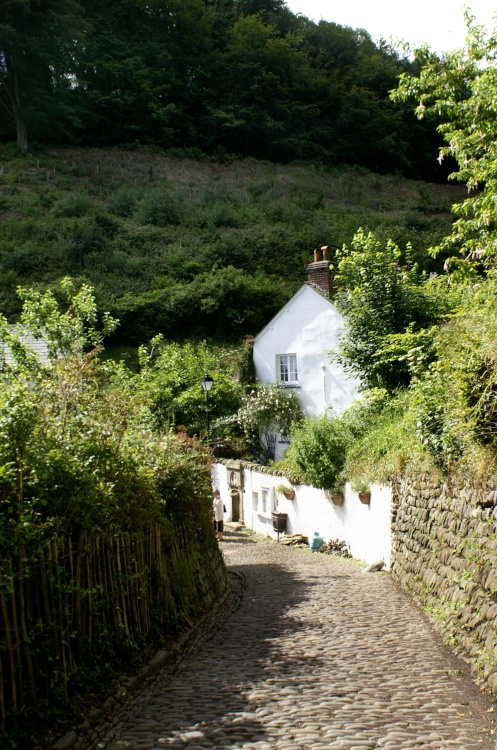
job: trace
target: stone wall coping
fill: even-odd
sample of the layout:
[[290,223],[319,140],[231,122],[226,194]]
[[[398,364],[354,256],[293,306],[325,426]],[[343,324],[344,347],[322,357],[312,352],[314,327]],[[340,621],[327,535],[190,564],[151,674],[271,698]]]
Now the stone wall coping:
[[214,463],[223,465],[229,468],[246,469],[280,477],[286,476],[284,472],[278,469],[253,462],[245,460],[239,460],[216,458]]

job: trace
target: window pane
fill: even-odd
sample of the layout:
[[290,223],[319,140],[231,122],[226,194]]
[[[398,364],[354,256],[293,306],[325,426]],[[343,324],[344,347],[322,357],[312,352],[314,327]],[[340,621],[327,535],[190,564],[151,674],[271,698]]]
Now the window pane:
[[267,513],[269,508],[269,490],[266,489],[262,489],[262,511],[263,513]]
[[283,355],[279,355],[279,377],[282,382],[298,382],[297,359],[297,354],[285,354]]
[[290,381],[295,382],[298,380],[297,363],[297,358],[296,354],[292,354],[288,356],[289,360]]

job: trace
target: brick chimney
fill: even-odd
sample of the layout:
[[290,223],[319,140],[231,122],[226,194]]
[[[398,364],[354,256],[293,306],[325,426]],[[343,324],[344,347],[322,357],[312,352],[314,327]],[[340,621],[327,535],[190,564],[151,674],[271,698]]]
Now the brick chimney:
[[334,275],[330,267],[330,247],[326,245],[314,250],[314,261],[307,266],[308,281],[319,287],[323,291],[329,299],[333,299],[335,294]]

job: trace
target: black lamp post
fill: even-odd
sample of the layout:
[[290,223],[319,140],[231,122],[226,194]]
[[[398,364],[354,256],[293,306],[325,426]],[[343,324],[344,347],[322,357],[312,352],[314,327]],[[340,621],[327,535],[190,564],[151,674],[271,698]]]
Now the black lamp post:
[[212,377],[207,374],[205,374],[200,381],[203,389],[205,393],[206,403],[206,412],[207,434],[207,439],[209,442],[210,434],[209,413],[208,394],[212,387],[214,381]]

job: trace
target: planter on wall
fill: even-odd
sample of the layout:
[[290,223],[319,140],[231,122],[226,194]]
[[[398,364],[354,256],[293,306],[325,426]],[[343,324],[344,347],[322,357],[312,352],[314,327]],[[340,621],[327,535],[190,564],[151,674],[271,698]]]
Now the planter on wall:
[[285,498],[289,500],[293,500],[295,497],[295,490],[291,489],[293,490],[284,491],[283,493]]
[[371,496],[371,492],[359,492],[358,494],[360,502],[364,504],[369,505]]
[[338,506],[342,506],[344,502],[344,495],[341,491],[332,495],[332,500],[334,504]]

